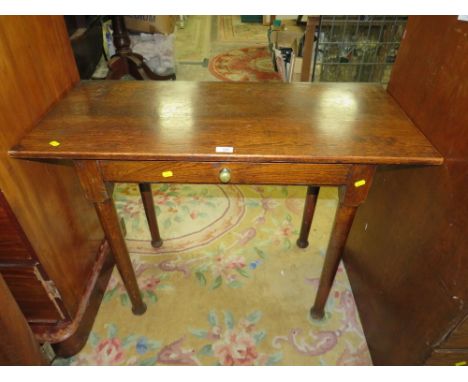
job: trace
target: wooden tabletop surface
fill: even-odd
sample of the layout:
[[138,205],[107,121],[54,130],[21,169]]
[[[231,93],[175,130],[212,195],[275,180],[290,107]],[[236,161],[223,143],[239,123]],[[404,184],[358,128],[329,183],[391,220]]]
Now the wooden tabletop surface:
[[[22,158],[115,159],[135,160],[242,161],[313,163],[397,164],[440,164],[443,160],[441,156],[381,86],[370,84],[342,83],[295,83],[291,84],[204,82],[92,81],[81,83],[53,108],[34,129],[9,151],[11,156]],[[232,153],[216,152],[216,147],[232,147]]]

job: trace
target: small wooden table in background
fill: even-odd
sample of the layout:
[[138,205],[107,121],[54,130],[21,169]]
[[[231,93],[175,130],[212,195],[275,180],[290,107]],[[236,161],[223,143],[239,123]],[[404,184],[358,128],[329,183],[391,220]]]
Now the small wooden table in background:
[[321,318],[356,210],[366,199],[376,167],[380,165],[439,165],[444,160],[381,86],[364,84],[289,84],[249,83],[104,81],[83,83],[73,90],[48,113],[43,120],[9,152],[12,157],[30,159],[66,159],[74,161],[86,197],[94,204],[136,314],[144,314],[146,307],[141,297],[113,201],[109,185],[115,182],[208,183],[302,185],[309,186],[299,244],[305,246],[319,186],[337,186],[340,190],[340,199],[316,298],[311,313],[314,318]]

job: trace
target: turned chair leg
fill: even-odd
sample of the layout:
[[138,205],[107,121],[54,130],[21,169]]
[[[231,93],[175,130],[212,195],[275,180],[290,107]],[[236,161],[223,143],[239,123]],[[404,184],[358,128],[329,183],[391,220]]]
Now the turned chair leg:
[[154,248],[159,248],[162,244],[162,240],[160,236],[158,227],[156,214],[154,206],[153,198],[151,190],[151,183],[139,183],[139,187],[142,200],[152,240],[151,243]]
[[112,16],[113,38],[114,45],[116,49],[116,54],[112,56],[108,63],[109,71],[107,78],[109,80],[117,80],[127,74],[138,80],[176,80],[176,74],[162,75],[162,76],[155,73],[150,69],[144,61],[143,56],[133,52],[130,47],[131,43],[129,35],[122,15],[117,16]]
[[301,248],[306,248],[309,244],[308,239],[315,209],[316,203],[320,188],[315,186],[308,186],[306,198],[303,215],[300,233],[299,237],[297,241],[297,246]]

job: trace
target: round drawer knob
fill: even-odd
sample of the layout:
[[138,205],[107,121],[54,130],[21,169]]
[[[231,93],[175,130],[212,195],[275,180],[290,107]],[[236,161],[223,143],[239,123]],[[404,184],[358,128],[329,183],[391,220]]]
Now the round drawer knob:
[[231,179],[231,172],[228,168],[224,168],[220,171],[219,176],[219,178],[222,183],[228,183]]

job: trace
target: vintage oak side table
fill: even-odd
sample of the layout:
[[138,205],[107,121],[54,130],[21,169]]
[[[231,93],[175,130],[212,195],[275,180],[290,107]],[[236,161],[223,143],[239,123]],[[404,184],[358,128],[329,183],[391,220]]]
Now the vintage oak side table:
[[285,84],[259,83],[98,81],[82,83],[65,96],[21,142],[10,150],[10,155],[17,158],[36,159],[73,160],[86,197],[94,204],[132,304],[134,314],[144,314],[146,307],[141,296],[114,205],[110,185],[114,182],[147,183],[151,182],[307,185],[308,189],[299,245],[306,246],[317,193],[320,186],[339,186],[340,199],[314,305],[311,310],[312,317],[321,318],[356,210],[366,199],[376,167],[380,165],[439,165],[444,160],[381,86],[365,84],[317,84],[305,83]]

